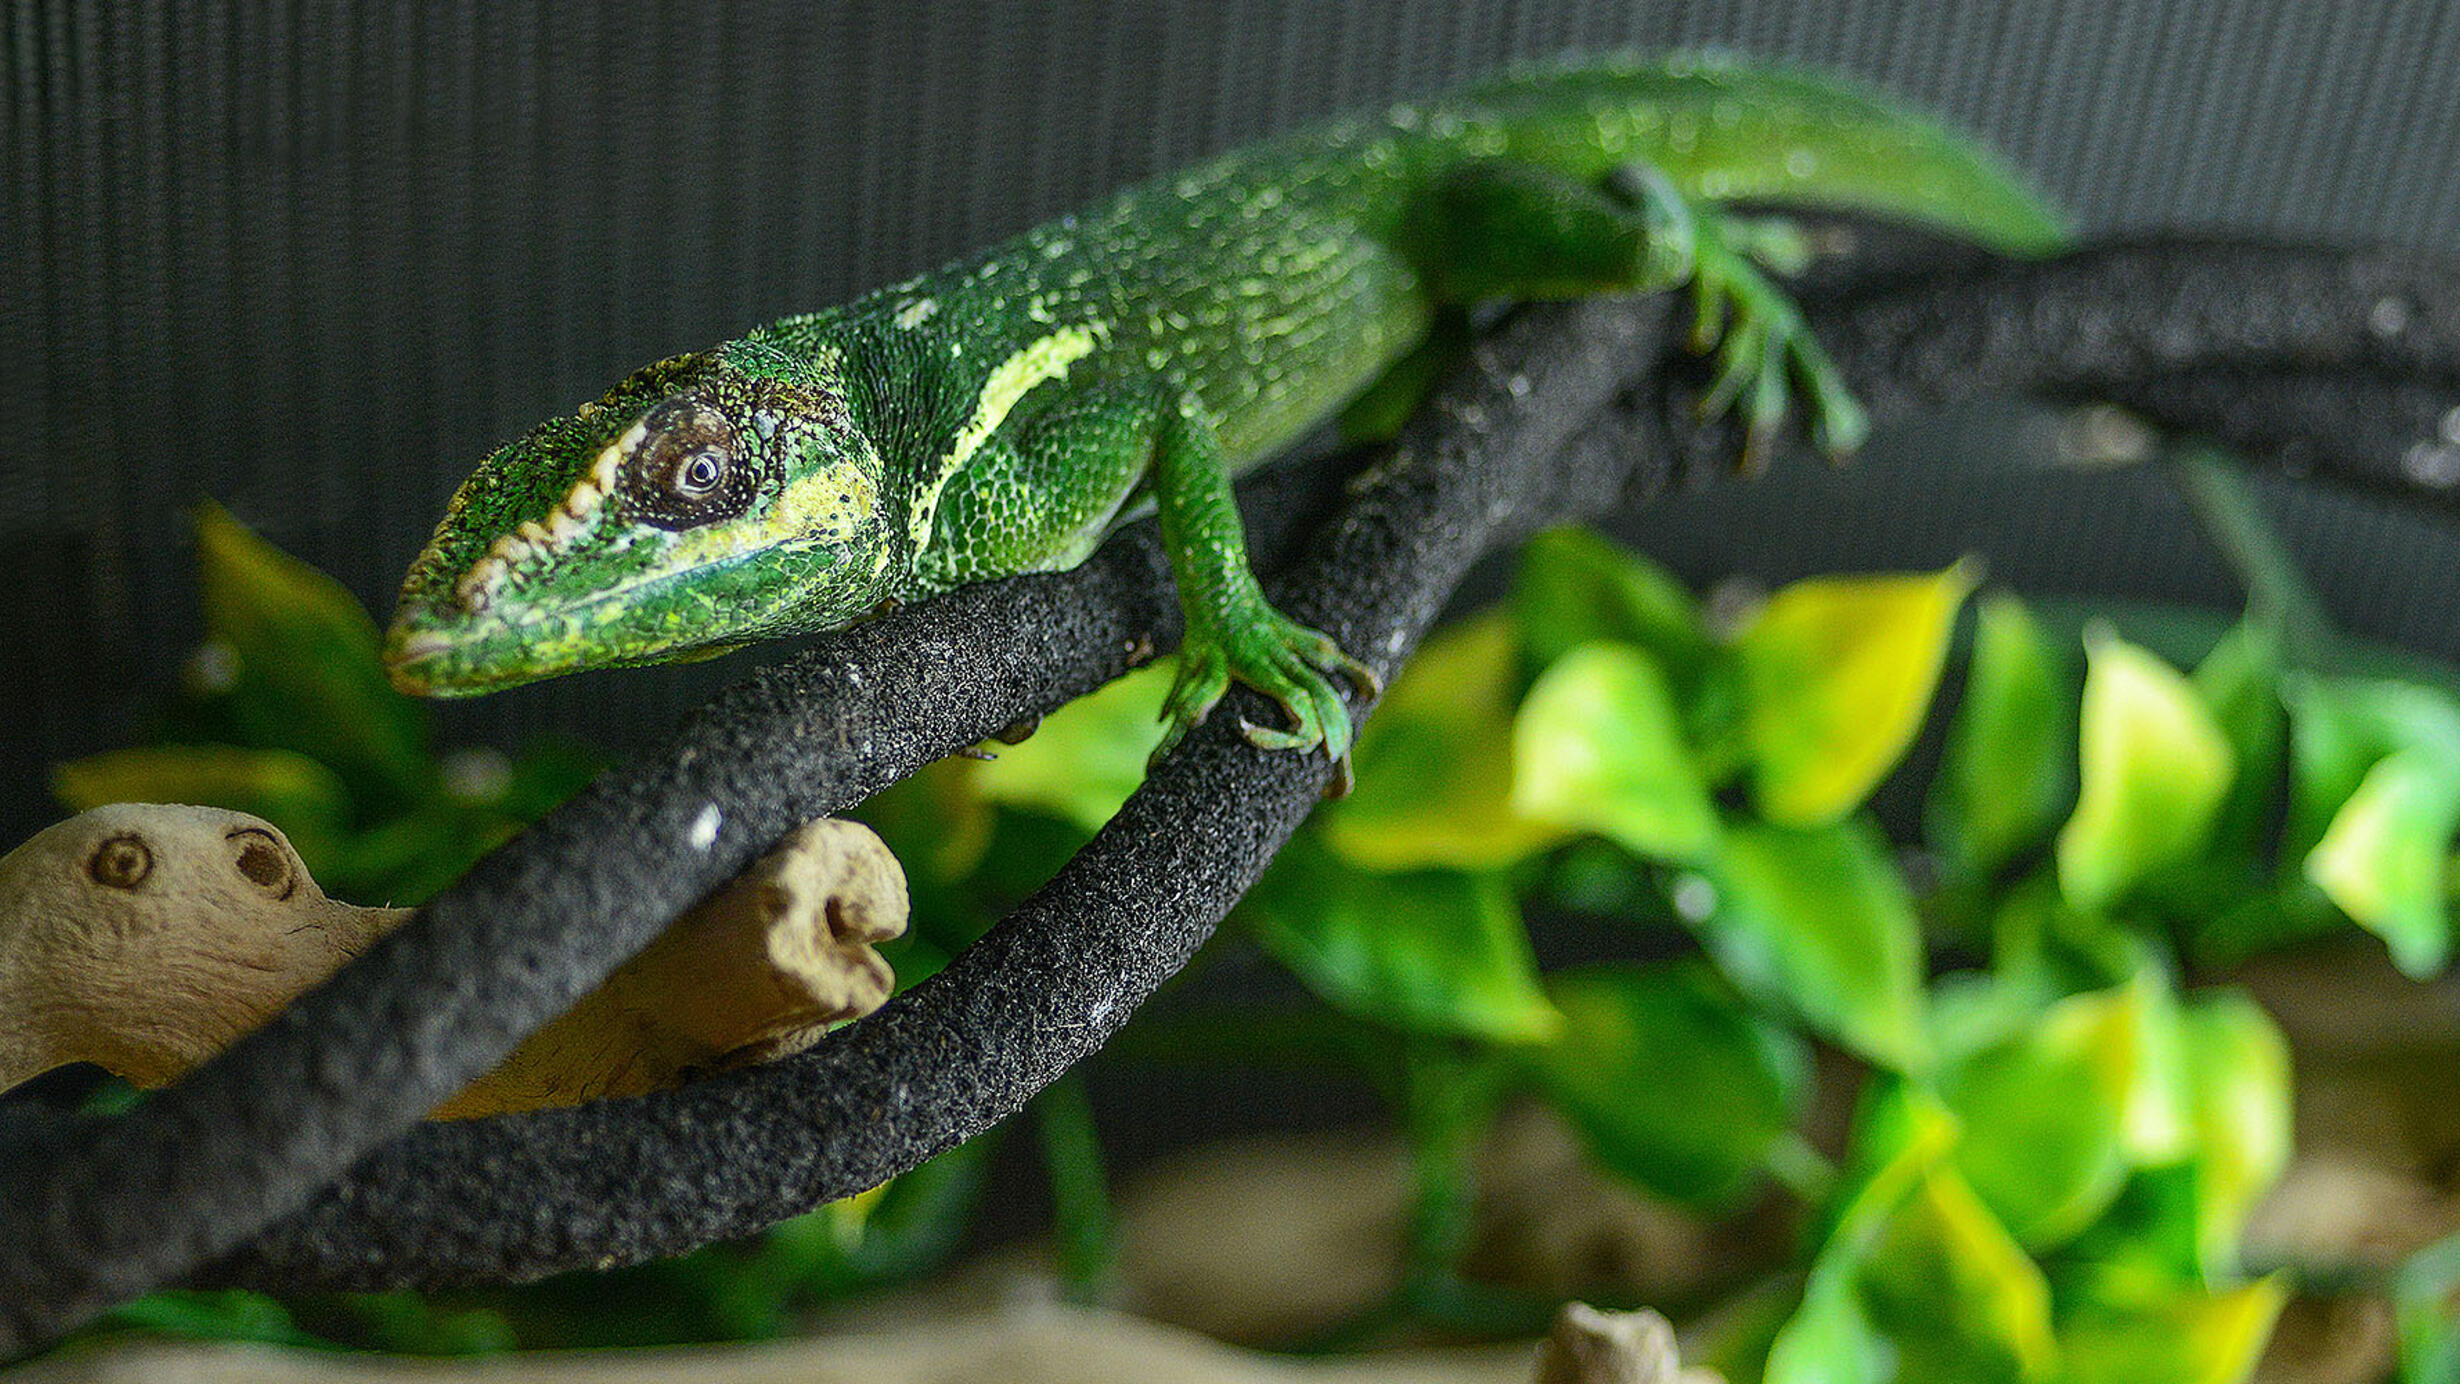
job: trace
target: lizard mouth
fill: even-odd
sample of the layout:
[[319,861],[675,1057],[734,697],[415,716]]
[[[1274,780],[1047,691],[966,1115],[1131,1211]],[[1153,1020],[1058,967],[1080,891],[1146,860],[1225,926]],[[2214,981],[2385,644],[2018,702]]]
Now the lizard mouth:
[[615,637],[606,627],[628,611],[625,600],[661,582],[635,582],[553,609],[468,611],[457,607],[404,606],[387,632],[382,653],[388,679],[400,692],[425,697],[458,697],[486,693],[592,667],[667,660],[687,656],[695,641],[673,638],[649,640]]
[[610,599],[599,599],[525,618],[428,611],[403,611],[387,633],[382,653],[387,677],[395,688],[409,695],[450,698],[482,694],[587,669],[690,659],[715,641],[672,637],[654,640],[605,638],[599,623],[588,616],[624,608]]
[[[472,696],[589,669],[690,661],[717,656],[741,646],[777,614],[782,592],[769,583],[778,553],[739,553],[639,577],[577,598],[555,602],[504,601],[476,612],[455,605],[406,600],[386,634],[382,655],[389,681],[405,694],[429,697]],[[804,555],[823,569],[837,565],[838,553],[808,550]]]
[[406,620],[395,624],[384,643],[383,658],[387,678],[398,691],[414,696],[447,697],[474,695],[549,677],[567,669],[550,665],[519,639],[519,626],[505,625],[501,630],[482,633],[415,625]]
[[389,634],[383,652],[383,661],[389,679],[398,690],[411,695],[431,695],[443,680],[434,676],[449,659],[457,646],[448,635],[434,629],[408,629],[398,623]]

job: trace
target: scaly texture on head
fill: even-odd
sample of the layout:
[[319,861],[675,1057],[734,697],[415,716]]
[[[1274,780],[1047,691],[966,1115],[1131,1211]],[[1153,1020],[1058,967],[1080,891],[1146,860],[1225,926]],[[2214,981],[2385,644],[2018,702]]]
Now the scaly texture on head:
[[754,638],[844,623],[874,604],[903,543],[882,514],[885,486],[880,460],[853,417],[834,355],[789,356],[754,338],[650,365],[570,415],[549,421],[488,457],[461,490],[408,576],[385,650],[389,671],[405,690],[440,696],[488,691],[578,668],[670,660],[724,649]]

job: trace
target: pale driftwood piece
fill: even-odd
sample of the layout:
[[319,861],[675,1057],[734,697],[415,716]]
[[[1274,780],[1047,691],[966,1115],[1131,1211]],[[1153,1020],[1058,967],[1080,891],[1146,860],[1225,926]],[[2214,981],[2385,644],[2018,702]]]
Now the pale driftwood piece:
[[1228,1347],[1190,1333],[1110,1312],[1039,1302],[918,1317],[891,1328],[834,1332],[820,1337],[745,1345],[540,1352],[510,1357],[420,1359],[131,1338],[77,1346],[17,1368],[5,1377],[13,1384],[513,1384],[1054,1384],[1528,1384],[1529,1344],[1418,1349],[1341,1357],[1296,1358]]
[[259,1025],[389,929],[392,911],[356,908],[325,897],[282,834],[252,815],[202,807],[115,804],[54,824],[0,859],[0,1089],[71,1061],[95,1063],[145,1088],[164,1084]]
[[866,826],[825,817],[805,824],[732,884],[688,913],[565,1015],[532,1034],[500,1066],[434,1112],[435,1118],[461,1118],[661,1090],[703,1073],[772,1059],[808,1048],[831,1024],[861,1017],[885,1002],[893,987],[893,973],[873,945],[902,934],[909,906],[904,876],[895,858]]
[[[163,1085],[254,1028],[410,915],[408,910],[356,907],[325,897],[279,830],[248,814],[191,806],[119,804],[95,809],[45,830],[0,860],[0,1090],[59,1065],[89,1061],[144,1087]],[[772,1058],[809,1046],[830,1024],[866,1015],[888,997],[893,977],[873,945],[902,932],[908,905],[903,875],[892,855],[865,827],[824,818],[800,829],[727,888],[703,903],[568,1012],[435,1114],[453,1118],[647,1092],[711,1071]]]
[[1675,1332],[1666,1318],[1650,1310],[1623,1312],[1601,1311],[1581,1301],[1567,1302],[1539,1347],[1535,1384],[1722,1384],[1722,1377],[1714,1371],[1680,1365]]

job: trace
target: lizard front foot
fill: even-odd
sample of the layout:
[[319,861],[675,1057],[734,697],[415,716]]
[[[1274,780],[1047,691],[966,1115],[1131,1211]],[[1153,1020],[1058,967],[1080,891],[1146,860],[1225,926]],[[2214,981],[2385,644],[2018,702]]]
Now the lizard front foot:
[[1278,702],[1289,722],[1286,730],[1241,721],[1242,736],[1259,748],[1309,751],[1321,744],[1334,762],[1346,760],[1353,732],[1349,712],[1330,675],[1339,674],[1368,699],[1380,695],[1382,683],[1373,670],[1344,651],[1330,636],[1298,624],[1258,599],[1229,614],[1193,624],[1179,656],[1176,678],[1160,713],[1166,729],[1149,762],[1158,763],[1218,703],[1234,677]]

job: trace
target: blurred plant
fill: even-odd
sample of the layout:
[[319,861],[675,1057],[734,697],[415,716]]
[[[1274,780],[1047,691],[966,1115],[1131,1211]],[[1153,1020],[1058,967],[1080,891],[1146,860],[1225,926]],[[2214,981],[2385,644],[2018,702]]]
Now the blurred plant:
[[[1474,1147],[1507,1098],[1543,1101],[1577,1131],[1596,1163],[1653,1194],[1707,1212],[1734,1211],[1778,1182],[1811,1227],[1777,1310],[1719,1343],[1729,1377],[1775,1381],[2236,1380],[2249,1374],[2292,1284],[2241,1265],[2240,1227],[2289,1157],[2289,1061],[2281,1033],[2244,995],[2180,978],[2350,923],[2376,933],[2410,976],[2435,975],[2449,956],[2453,834],[2460,825],[2460,699],[2428,683],[2286,669],[2276,621],[2251,616],[2181,669],[2098,620],[2062,638],[2012,595],[1981,599],[1917,846],[1891,847],[1865,804],[1914,743],[1948,665],[1975,571],[1813,579],[1782,589],[1721,631],[1672,577],[1590,535],[1565,530],[1529,545],[1510,604],[1448,627],[1420,651],[1361,735],[1355,794],[1318,812],[1236,913],[1221,946],[1258,945],[1341,1017],[1238,1013],[1144,1019],[1122,1039],[1140,1052],[1355,1065],[1380,1082],[1413,1149],[1419,1186],[1409,1270],[1400,1298],[1327,1345],[1411,1319],[1473,1330],[1528,1328],[1535,1312],[1461,1276]],[[932,912],[978,928],[1104,822],[1137,783],[1168,671],[1148,668],[1061,712],[995,763],[950,764],[873,805]],[[1641,961],[1540,971],[1522,918],[1526,910],[1580,913],[1629,925]],[[1817,1044],[1850,1056],[1864,1082],[1848,1139],[1832,1162],[1802,1132]],[[2445,1319],[2417,1308],[2411,1356],[2451,1350]],[[2451,1274],[2421,1258],[2409,1298],[2440,1304]]]
[[[2286,642],[2273,600],[2215,641],[2131,611],[2063,623],[2003,593],[1972,602],[1976,570],[1803,580],[1719,623],[1671,576],[1587,534],[1562,530],[1528,546],[1510,602],[1439,632],[1396,682],[1357,745],[1357,789],[1302,829],[1210,949],[1260,948],[1324,1002],[1317,1011],[1170,1012],[1132,1024],[1121,1047],[1183,1059],[1274,1060],[1363,1071],[1386,1095],[1411,1149],[1416,1187],[1404,1284],[1392,1303],[1316,1345],[1339,1345],[1405,1321],[1490,1333],[1532,1329],[1547,1310],[1465,1276],[1475,1150],[1508,1100],[1541,1101],[1578,1134],[1596,1165],[1650,1193],[1712,1215],[1783,1195],[1806,1227],[1793,1267],[1726,1316],[1713,1359],[1736,1381],[2233,1381],[2247,1376],[2293,1283],[2240,1262],[2241,1225],[2289,1158],[2289,1059],[2280,1031],[2242,994],[2184,980],[2262,950],[2356,925],[2376,935],[2411,977],[2446,965],[2460,800],[2460,697],[2423,676],[2350,676],[2311,627]],[[83,802],[109,784],[257,810],[328,853],[317,869],[416,896],[568,783],[526,756],[480,804],[431,759],[424,722],[373,675],[373,628],[343,596],[211,511],[200,520],[213,639],[171,747],[64,768]],[[118,1320],[206,1334],[436,1350],[741,1338],[776,1333],[800,1310],[940,1264],[965,1232],[986,1159],[979,1140],[875,1192],[735,1245],[637,1269],[428,1301],[398,1294],[274,1303],[245,1294],[160,1295]],[[1025,744],[934,765],[861,809],[908,869],[915,922],[890,950],[902,986],[924,979],[1050,875],[1139,783],[1169,671],[1148,667],[1057,713]],[[1036,1101],[1062,1274],[1080,1297],[1102,1295],[1116,1243],[1090,1104],[1072,1079]],[[2450,1302],[2460,1256],[2448,1243],[2419,1256],[2395,1284],[2409,1381],[2460,1381]],[[1866,804],[1915,743],[1943,680],[1960,689],[1912,845],[1891,844]],[[1627,930],[1638,957],[1541,972],[1524,916],[1575,913]],[[1827,1153],[1804,1130],[1817,1070],[1859,1082],[1849,1133]]]

